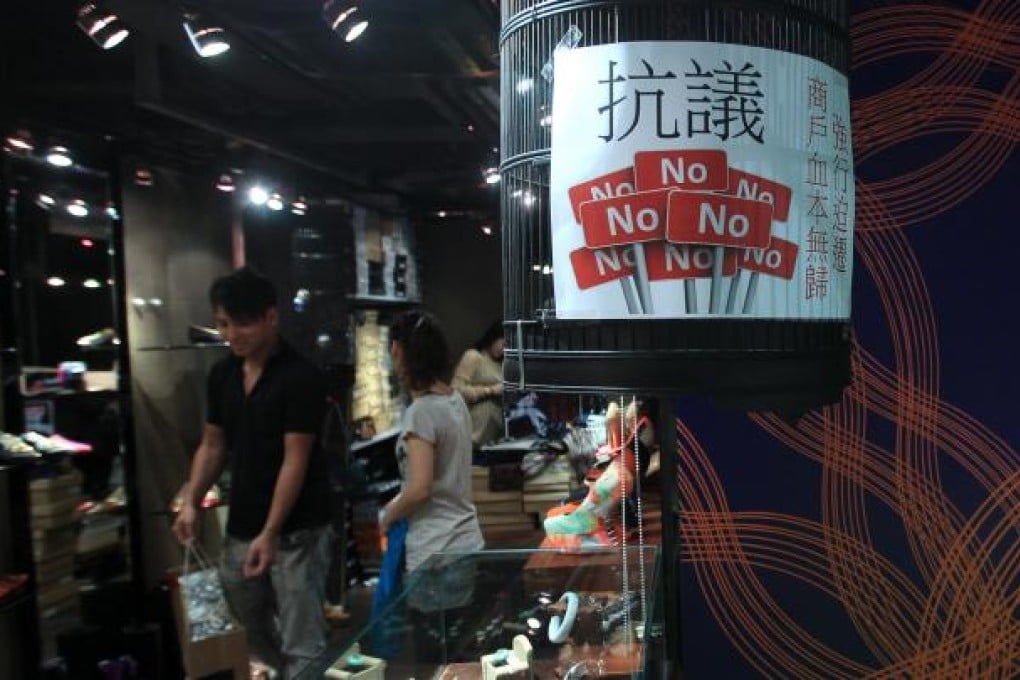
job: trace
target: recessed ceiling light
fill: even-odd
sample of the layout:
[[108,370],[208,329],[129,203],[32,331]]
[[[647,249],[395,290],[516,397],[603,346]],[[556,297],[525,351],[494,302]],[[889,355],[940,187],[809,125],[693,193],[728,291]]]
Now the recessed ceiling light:
[[211,23],[196,15],[188,15],[183,23],[184,30],[196,53],[203,58],[215,57],[226,52],[230,49],[230,44],[227,38],[225,30],[220,26]]
[[493,234],[493,230],[492,226],[488,225],[483,225],[481,228],[482,233],[486,235],[486,236],[490,236]]
[[113,49],[127,38],[130,31],[117,15],[105,7],[105,3],[100,0],[82,3],[78,10],[76,23],[95,43],[105,50]]
[[436,213],[437,216],[441,218],[445,218],[448,214],[446,210],[441,210]]
[[57,145],[50,148],[45,159],[52,165],[63,168],[71,166],[73,162],[66,147]]
[[90,239],[86,238],[82,238],[84,239],[81,239],[80,244],[85,248],[90,248],[94,247],[94,241]]
[[484,174],[485,182],[490,185],[494,185],[500,181],[500,175],[497,168],[493,167],[485,169]]
[[55,287],[60,287],[65,286],[66,282],[63,278],[56,276],[51,277],[47,278],[46,282],[48,286]]
[[344,37],[345,42],[350,43],[354,41],[364,33],[370,23],[366,20],[361,20],[353,25]]
[[268,199],[266,202],[266,207],[274,211],[281,211],[284,207],[284,203],[282,197],[279,193],[274,192]]
[[10,149],[21,152],[29,153],[34,150],[34,145],[32,141],[32,137],[30,133],[24,130],[20,130],[6,137],[6,144]]
[[249,189],[248,198],[251,203],[255,205],[263,205],[269,200],[269,194],[267,190],[259,185],[255,185]]
[[37,199],[39,204],[47,207],[52,206],[57,202],[53,197],[48,194],[40,193]]
[[150,170],[146,168],[138,168],[135,172],[135,185],[143,187],[151,187],[154,183],[153,176]]
[[69,203],[66,208],[67,212],[73,216],[81,218],[86,217],[89,213],[86,203],[81,199],[75,199]]
[[291,205],[291,212],[296,215],[305,215],[307,211],[308,207],[307,203],[304,197],[298,197]]
[[231,175],[226,173],[220,175],[215,185],[216,189],[228,193],[234,192],[236,187],[233,179]]
[[102,284],[98,280],[93,278],[89,278],[84,280],[82,284],[84,288],[91,289],[95,289],[100,288]]

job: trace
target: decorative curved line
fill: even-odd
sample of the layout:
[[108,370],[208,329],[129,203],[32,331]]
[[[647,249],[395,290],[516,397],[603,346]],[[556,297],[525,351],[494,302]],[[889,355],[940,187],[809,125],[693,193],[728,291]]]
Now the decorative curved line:
[[553,616],[550,621],[548,631],[548,635],[549,641],[555,644],[560,644],[566,642],[576,619],[579,606],[579,597],[575,592],[567,591],[561,597],[558,602],[561,603],[565,600],[567,604],[566,612],[561,621],[561,616]]

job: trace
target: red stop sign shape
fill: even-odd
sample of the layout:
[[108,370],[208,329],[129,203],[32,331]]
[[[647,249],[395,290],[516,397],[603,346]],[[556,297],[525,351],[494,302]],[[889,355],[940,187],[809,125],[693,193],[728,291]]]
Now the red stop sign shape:
[[570,253],[570,258],[576,281],[579,288],[585,290],[601,284],[625,277],[633,275],[634,271],[632,253],[628,250],[611,248],[599,249],[580,248]]
[[729,187],[725,194],[746,199],[763,201],[772,204],[774,208],[773,219],[779,222],[784,222],[788,219],[792,196],[792,190],[783,184],[731,167],[729,171]]
[[726,152],[721,150],[673,150],[639,152],[635,154],[634,174],[637,191],[647,191],[667,188],[680,189],[691,191],[726,191],[729,181]]
[[773,236],[768,246],[762,249],[750,249],[744,250],[739,260],[739,268],[754,271],[788,280],[792,279],[794,275],[799,248],[796,243]]
[[616,197],[636,193],[633,167],[628,167],[595,178],[570,188],[568,194],[575,221],[581,223],[580,207],[582,203]]
[[664,239],[666,231],[666,209],[670,191],[661,191],[644,192],[584,203],[580,207],[581,219],[586,245],[591,248],[604,247]]
[[667,238],[670,242],[707,244],[746,248],[765,248],[770,241],[773,206],[769,203],[716,194],[706,194],[672,191],[669,197]]
[[[713,247],[657,242],[644,245],[648,278],[652,281],[711,277],[715,254]],[[724,247],[723,276],[733,276],[737,270],[737,250]]]

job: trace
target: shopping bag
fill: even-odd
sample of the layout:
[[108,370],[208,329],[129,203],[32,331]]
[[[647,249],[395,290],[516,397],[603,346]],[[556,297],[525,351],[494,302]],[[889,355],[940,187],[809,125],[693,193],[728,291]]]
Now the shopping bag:
[[249,662],[245,630],[233,616],[225,599],[217,570],[197,547],[190,546],[185,549],[184,565],[171,581],[172,603],[184,665],[189,678],[199,678],[225,671],[232,671],[235,680],[250,677]]
[[391,524],[386,534],[386,546],[372,602],[371,620],[376,622],[372,637],[372,651],[378,656],[384,659],[393,659],[399,652],[399,640],[404,618],[404,613],[391,606],[398,597],[403,587],[403,574],[405,546],[408,523],[405,518]]

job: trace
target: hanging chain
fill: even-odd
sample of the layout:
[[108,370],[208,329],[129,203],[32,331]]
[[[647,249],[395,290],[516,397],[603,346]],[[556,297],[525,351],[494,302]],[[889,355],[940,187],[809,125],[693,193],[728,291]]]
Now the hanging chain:
[[645,558],[645,541],[643,527],[643,517],[640,454],[639,449],[640,445],[638,427],[638,410],[636,397],[632,396],[632,401],[634,408],[634,423],[633,430],[634,442],[635,482],[634,487],[636,499],[639,554],[638,556],[639,568],[640,608],[640,618],[643,628],[642,639],[647,639],[649,623],[647,619],[647,592]]
[[[629,569],[627,546],[627,523],[626,519],[628,494],[625,485],[625,477],[629,470],[626,464],[627,442],[625,434],[626,418],[626,410],[621,407],[620,420],[620,445],[618,465],[619,484],[621,485],[621,537],[622,579],[622,603],[624,607],[624,629],[628,648],[631,643],[631,629],[629,600],[630,596]],[[620,405],[623,406],[624,402],[621,394]]]

